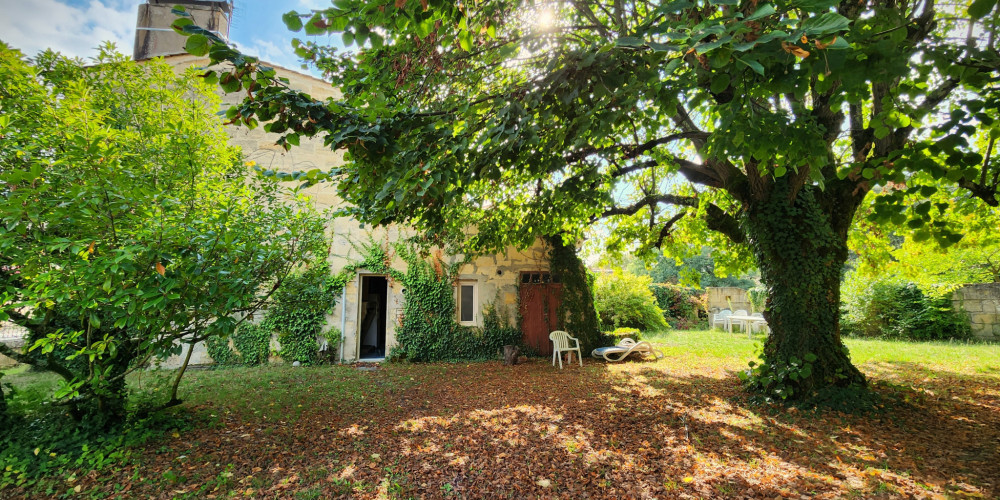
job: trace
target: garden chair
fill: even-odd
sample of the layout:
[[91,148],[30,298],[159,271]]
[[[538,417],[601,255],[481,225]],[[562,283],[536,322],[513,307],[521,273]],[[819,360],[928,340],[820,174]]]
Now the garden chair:
[[592,352],[592,357],[599,358],[603,358],[607,361],[612,362],[618,362],[623,360],[632,354],[637,353],[643,356],[648,355],[652,355],[657,359],[663,358],[664,354],[660,351],[653,348],[649,342],[643,341],[637,342],[630,338],[623,338],[616,346],[596,348]]
[[[556,363],[556,358],[559,358],[559,366],[562,370],[562,358],[561,353],[566,352],[570,353],[569,363],[572,359],[572,352],[576,351],[580,366],[582,366],[582,356],[578,339],[571,337],[566,331],[554,331],[550,333],[549,337],[553,344],[553,367]],[[573,344],[571,346],[571,340]]]
[[745,319],[733,319],[733,317],[747,317],[749,314],[747,310],[743,309],[739,309],[734,311],[731,315],[731,317],[727,318],[727,322],[729,327],[728,330],[731,334],[733,326],[739,327],[741,331],[745,331],[749,329],[747,323]]
[[714,315],[712,325],[713,329],[716,325],[720,325],[724,330],[727,326],[728,322],[727,318],[733,314],[729,309],[723,309]]
[[749,323],[748,328],[748,338],[750,338],[755,330],[760,331],[768,331],[770,330],[765,319],[764,320],[763,314],[759,312],[754,312],[756,313],[751,314],[751,317],[758,318]]

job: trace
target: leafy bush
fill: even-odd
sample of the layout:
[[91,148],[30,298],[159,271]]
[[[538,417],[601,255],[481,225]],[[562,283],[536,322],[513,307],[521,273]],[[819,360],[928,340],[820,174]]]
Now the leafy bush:
[[948,297],[936,297],[925,294],[914,283],[883,279],[865,283],[848,281],[845,285],[841,326],[843,334],[865,337],[875,337],[914,340],[972,339],[971,329],[964,317],[954,311]]
[[95,425],[92,421],[76,422],[67,415],[64,408],[45,403],[42,392],[30,387],[21,392],[13,391],[9,394],[10,412],[0,434],[0,491],[18,498],[24,490],[41,491],[52,487],[57,492],[72,491],[72,484],[66,480],[79,472],[106,470],[118,466],[127,459],[132,449],[161,436],[169,431],[182,432],[192,427],[192,421],[167,413],[153,413],[147,416],[137,402],[141,400],[144,407],[156,406],[156,398],[151,394],[141,394],[133,400],[128,420],[113,423],[109,426]]
[[688,329],[697,328],[703,320],[707,321],[707,315],[703,308],[704,296],[693,289],[667,284],[653,284],[650,289],[656,299],[658,305],[663,311],[665,319],[670,326],[677,329]]
[[611,343],[616,344],[625,338],[630,338],[633,340],[637,341],[641,340],[641,330],[634,328],[621,327],[611,331],[603,332],[605,337],[607,337]]
[[610,325],[614,328],[623,327],[637,328],[641,330],[660,330],[668,327],[663,311],[657,304],[656,299],[650,289],[652,282],[650,277],[636,275],[618,270],[613,273],[599,275],[595,283],[594,300],[602,324]]

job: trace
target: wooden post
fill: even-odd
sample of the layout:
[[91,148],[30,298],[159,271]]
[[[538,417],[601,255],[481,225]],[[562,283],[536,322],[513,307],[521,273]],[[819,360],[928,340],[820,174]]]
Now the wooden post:
[[512,345],[504,345],[503,348],[504,364],[508,366],[512,366],[518,364],[519,347]]

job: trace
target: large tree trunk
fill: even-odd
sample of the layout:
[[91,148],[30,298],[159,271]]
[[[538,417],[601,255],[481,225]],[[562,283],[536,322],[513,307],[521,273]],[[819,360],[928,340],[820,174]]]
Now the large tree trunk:
[[764,313],[771,330],[764,347],[763,365],[755,370],[751,386],[769,395],[787,399],[807,399],[834,387],[866,387],[866,378],[851,362],[846,347],[841,340],[839,326],[840,288],[843,267],[847,257],[847,231],[857,207],[857,194],[834,189],[825,192],[808,185],[794,194],[787,179],[778,179],[766,198],[750,203],[746,215],[746,232],[760,269],[762,281],[769,291]]

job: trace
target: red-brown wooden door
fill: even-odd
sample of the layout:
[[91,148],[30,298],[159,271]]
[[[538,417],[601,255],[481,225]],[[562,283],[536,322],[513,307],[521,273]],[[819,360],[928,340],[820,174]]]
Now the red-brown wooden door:
[[520,302],[519,306],[525,343],[543,355],[552,355],[552,345],[548,337],[550,332],[559,329],[558,312],[561,299],[562,287],[558,276],[554,276],[547,272],[537,271],[533,272],[522,272],[520,278]]

